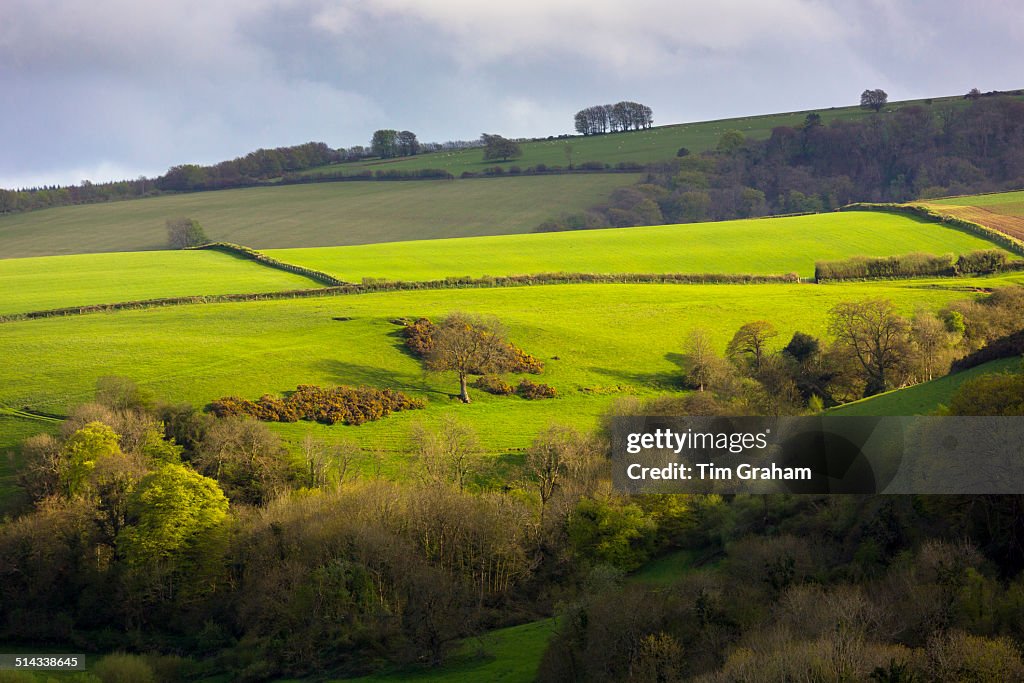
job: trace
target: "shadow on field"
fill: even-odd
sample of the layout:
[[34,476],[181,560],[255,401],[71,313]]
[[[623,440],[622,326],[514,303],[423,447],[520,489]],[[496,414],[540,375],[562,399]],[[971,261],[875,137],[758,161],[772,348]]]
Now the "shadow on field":
[[448,397],[447,393],[431,388],[424,379],[379,368],[331,359],[327,359],[316,362],[315,367],[330,374],[333,381],[339,384],[358,385],[365,385],[380,388],[390,388],[402,391],[412,391]]
[[639,385],[665,390],[682,390],[686,388],[682,373],[666,372],[650,373],[630,372],[619,369],[613,369],[597,367],[589,367],[590,371],[630,384]]

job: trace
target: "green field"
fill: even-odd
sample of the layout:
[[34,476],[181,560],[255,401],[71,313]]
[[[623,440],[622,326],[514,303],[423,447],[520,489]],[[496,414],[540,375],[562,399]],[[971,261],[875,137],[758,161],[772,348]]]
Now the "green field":
[[5,314],[84,305],[167,297],[306,289],[323,285],[306,277],[267,267],[253,261],[216,251],[164,251],[5,259],[0,259],[0,314]]
[[407,668],[392,672],[386,672],[358,679],[345,679],[362,683],[412,681],[426,683],[456,680],[467,683],[523,683],[534,680],[543,653],[557,626],[556,619],[544,619],[517,626],[493,630],[477,638],[464,641],[459,649],[444,666],[438,669],[423,669]]
[[1024,191],[1016,191],[1003,193],[957,197],[943,199],[927,200],[928,203],[958,206],[969,206],[980,207],[992,212],[1009,216],[1024,217]]
[[412,280],[424,280],[467,275],[476,277],[547,272],[634,273],[748,273],[765,274],[795,272],[804,277],[813,276],[815,261],[846,258],[857,255],[880,256],[917,252],[958,253],[991,248],[995,245],[972,234],[895,213],[844,212],[784,218],[744,220],[723,222],[410,242],[330,248],[277,250],[268,253],[281,260],[327,272],[350,282],[366,277]]
[[[337,164],[309,170],[307,174],[314,175],[325,171],[355,173],[365,170],[410,170],[430,168],[444,169],[457,176],[465,171],[478,172],[490,166],[508,167],[515,165],[524,169],[538,164],[567,167],[570,162],[565,149],[566,144],[572,145],[572,161],[575,166],[591,160],[613,165],[622,162],[649,163],[674,158],[678,149],[683,146],[695,153],[715,148],[722,133],[733,128],[751,139],[767,139],[775,126],[800,126],[810,111],[818,111],[825,123],[836,120],[854,120],[875,114],[858,106],[851,106],[753,116],[730,119],[659,126],[645,130],[584,137],[579,135],[569,138],[521,142],[522,158],[507,162],[483,161],[481,148],[432,153],[390,160],[375,159]],[[918,105],[941,108],[966,106],[969,102],[959,97],[934,98],[932,106],[921,100],[890,103],[885,110],[893,111],[903,106]],[[571,131],[571,122],[567,121],[566,129]]]
[[0,217],[0,258],[161,249],[166,247],[166,219],[185,215],[200,221],[210,239],[239,243],[256,248],[312,247],[529,232],[546,219],[581,210],[606,200],[613,189],[636,182],[636,174],[600,174],[447,181],[349,182],[203,192],[100,204],[56,208]]
[[[308,431],[331,439],[350,435],[365,444],[401,450],[409,424],[418,420],[433,421],[452,410],[477,427],[484,445],[496,453],[522,448],[550,421],[590,427],[614,397],[680,389],[680,355],[687,332],[700,325],[709,329],[719,352],[742,323],[768,317],[777,323],[783,341],[796,330],[824,335],[827,310],[839,301],[875,296],[890,297],[908,314],[919,306],[937,308],[948,301],[970,297],[972,285],[1011,282],[1007,279],[912,281],[835,285],[566,285],[518,288],[419,291],[291,300],[181,306],[13,322],[0,326],[0,357],[17,360],[0,366],[0,405],[59,413],[91,398],[97,377],[114,374],[131,377],[160,397],[202,405],[228,393],[248,397],[291,390],[298,384],[364,384],[393,387],[430,399],[428,410],[403,413],[359,427],[327,426],[305,423],[281,425],[280,430],[294,442]],[[560,398],[535,402],[474,392],[474,403],[466,407],[448,397],[458,389],[454,377],[424,374],[418,361],[406,353],[391,319],[403,316],[441,316],[454,309],[497,315],[508,327],[511,339],[548,364],[540,379],[558,388]]]
[[950,399],[963,382],[986,374],[1021,371],[1021,358],[1008,358],[991,362],[960,372],[935,379],[931,381],[882,394],[843,405],[828,411],[829,415],[858,416],[882,416],[927,415],[933,413],[942,405],[948,405]]

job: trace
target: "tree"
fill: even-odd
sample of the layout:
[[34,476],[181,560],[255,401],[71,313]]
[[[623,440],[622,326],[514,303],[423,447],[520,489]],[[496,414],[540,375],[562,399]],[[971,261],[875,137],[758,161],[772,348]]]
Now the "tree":
[[455,371],[460,379],[460,399],[465,403],[470,403],[467,387],[467,378],[469,374],[479,375],[504,372],[512,365],[509,343],[504,339],[504,332],[498,322],[458,312],[454,312],[438,324],[433,337],[433,346],[426,358],[427,368],[434,371]]
[[907,321],[897,313],[891,301],[884,299],[874,299],[857,302],[843,302],[832,308],[829,315],[829,331],[835,337],[837,345],[851,354],[862,369],[866,381],[864,396],[870,396],[886,390],[890,386],[893,373],[906,362],[909,350]]
[[878,89],[867,89],[861,94],[860,107],[864,109],[871,109],[877,112],[887,103],[887,94],[884,90]]
[[420,149],[420,144],[416,136],[412,131],[402,131],[397,134],[397,148],[399,156],[413,156],[419,153]]
[[948,370],[951,359],[951,349],[956,336],[948,331],[945,324],[933,313],[923,310],[917,310],[911,323],[910,333],[913,346],[915,363],[921,372],[920,380],[925,381],[932,380],[937,371],[941,371],[944,375]]
[[545,513],[552,499],[566,488],[582,489],[594,469],[593,465],[597,458],[597,448],[592,440],[569,427],[554,425],[538,435],[528,449],[526,456],[526,466],[528,473],[534,477],[541,503],[540,522],[543,527],[545,520]]
[[703,392],[706,385],[710,383],[718,370],[719,360],[715,354],[710,340],[710,336],[706,330],[700,328],[692,330],[686,341],[684,351],[687,361],[688,368],[687,377],[691,384]]
[[398,139],[399,135],[398,131],[391,129],[381,129],[374,132],[371,142],[372,153],[381,158],[392,158],[398,155],[399,145]]
[[779,334],[774,325],[770,321],[760,320],[743,325],[735,334],[727,347],[726,354],[733,361],[739,363],[745,361],[749,364],[750,370],[755,374],[761,371],[767,352],[767,343]]
[[190,218],[181,217],[166,220],[169,249],[183,249],[208,243],[210,241],[199,222]]
[[518,158],[522,156],[522,151],[520,146],[517,142],[505,138],[499,135],[483,134],[481,137],[485,147],[484,152],[484,160],[498,160],[507,161],[514,158]]
[[744,134],[740,131],[733,129],[724,131],[719,139],[717,146],[717,150],[729,154],[733,153],[742,147],[746,140]]
[[84,493],[89,489],[90,477],[99,459],[120,453],[119,437],[108,425],[98,422],[90,422],[72,434],[62,446],[61,453],[64,463],[62,474],[62,491],[69,497]]
[[281,443],[280,437],[263,423],[247,417],[217,419],[208,429],[203,439],[196,462],[197,468],[217,481],[232,500],[258,505],[266,503],[283,488],[289,475],[287,462],[283,459],[286,452]]
[[964,382],[952,397],[948,411],[949,415],[986,416],[1024,416],[1024,374],[1004,374],[985,375]]
[[428,481],[435,484],[446,483],[454,484],[460,491],[464,490],[467,479],[478,461],[481,450],[478,437],[474,429],[450,415],[445,415],[437,430],[429,430],[421,423],[414,424],[411,434],[414,452],[423,470],[423,474]]

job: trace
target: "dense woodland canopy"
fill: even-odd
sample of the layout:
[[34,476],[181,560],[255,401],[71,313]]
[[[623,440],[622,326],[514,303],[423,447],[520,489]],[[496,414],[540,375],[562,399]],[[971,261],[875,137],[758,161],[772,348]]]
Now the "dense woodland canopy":
[[767,141],[745,140],[738,131],[725,131],[717,150],[649,166],[646,178],[636,186],[617,190],[606,205],[596,207],[590,212],[550,220],[540,229],[549,230],[723,220],[776,214],[827,211],[858,201],[896,201],[1024,187],[1024,102],[1008,97],[982,97],[973,99],[970,106],[953,109],[922,105],[906,106],[891,114],[873,115],[853,121],[837,120],[823,126],[820,115],[810,113],[801,126],[775,128]]

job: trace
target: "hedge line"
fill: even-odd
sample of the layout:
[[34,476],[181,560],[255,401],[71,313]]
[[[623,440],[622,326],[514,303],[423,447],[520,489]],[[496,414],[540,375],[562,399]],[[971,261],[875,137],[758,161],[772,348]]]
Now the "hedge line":
[[1005,336],[991,342],[980,349],[968,355],[953,362],[951,366],[951,372],[956,372],[972,368],[997,359],[1016,357],[1024,356],[1024,329]]
[[361,284],[350,283],[321,288],[255,293],[184,296],[90,305],[0,315],[0,323],[13,321],[112,311],[150,308],[163,306],[287,299],[399,291],[571,284],[745,284],[800,283],[800,278],[796,274],[774,275],[688,274],[603,274],[581,273],[541,273],[543,274],[476,278],[459,277],[428,281],[394,281],[368,280]]
[[964,275],[990,274],[1007,271],[1024,270],[1024,261],[1009,261],[1006,252],[998,249],[973,251],[956,257],[952,254],[938,255],[923,253],[915,253],[897,256],[881,257],[858,256],[842,260],[815,262],[815,282],[926,277],[952,277]]
[[260,263],[269,267],[301,275],[329,286],[339,286],[348,284],[324,272],[280,261],[258,251],[242,245],[224,242],[214,242],[196,246],[189,249],[209,249],[228,252]]
[[1024,256],[1024,242],[994,229],[975,222],[937,212],[923,206],[892,203],[866,203],[862,202],[848,205],[839,210],[845,210],[879,211],[912,215],[936,222],[954,226],[973,233],[993,242],[1018,255]]

